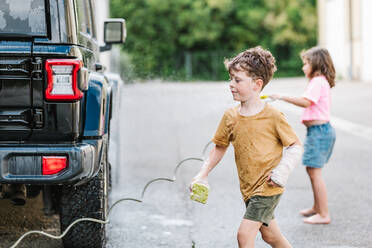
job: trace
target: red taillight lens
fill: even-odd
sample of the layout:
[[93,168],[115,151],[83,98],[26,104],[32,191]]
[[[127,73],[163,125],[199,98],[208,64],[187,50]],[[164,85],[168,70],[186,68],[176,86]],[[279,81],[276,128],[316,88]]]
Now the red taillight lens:
[[43,156],[42,159],[42,174],[45,175],[51,175],[56,174],[66,168],[68,163],[67,157],[63,156]]
[[82,66],[82,62],[80,60],[66,59],[48,59],[45,66],[47,73],[47,88],[45,94],[46,100],[59,101],[65,101],[78,100],[82,98],[83,94],[78,87],[78,72]]

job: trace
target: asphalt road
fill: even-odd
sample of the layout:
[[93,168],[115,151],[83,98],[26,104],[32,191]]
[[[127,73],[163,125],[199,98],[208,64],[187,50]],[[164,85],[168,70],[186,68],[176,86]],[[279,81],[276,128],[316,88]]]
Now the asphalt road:
[[[201,163],[197,161],[188,161],[177,171],[175,183],[160,181],[150,184],[142,199],[141,192],[148,181],[158,177],[173,177],[173,171],[178,162],[189,157],[201,157],[203,148],[212,137],[225,109],[236,104],[232,99],[226,83],[166,83],[152,82],[124,85],[121,107],[118,114],[120,120],[114,125],[110,150],[110,159],[114,167],[114,186],[112,194],[112,202],[123,197],[131,197],[143,200],[143,203],[128,201],[122,202],[115,207],[110,216],[107,247],[145,248],[149,247],[186,248],[224,248],[237,247],[236,232],[244,212],[244,204],[241,198],[233,155],[233,150],[231,146],[224,158],[210,176],[209,181],[211,187],[209,199],[206,205],[190,201],[187,187],[190,180],[198,170]],[[333,89],[333,124],[336,128],[337,138],[335,149],[330,162],[324,169],[324,175],[328,188],[329,204],[332,221],[330,225],[315,226],[304,224],[297,212],[301,209],[312,205],[312,196],[309,181],[304,169],[301,165],[296,168],[288,182],[288,186],[276,211],[276,216],[282,231],[294,247],[307,248],[335,248],[372,247],[372,212],[370,208],[372,201],[370,178],[372,174],[371,160],[372,152],[372,107],[370,103],[372,92],[372,84],[342,82]],[[54,233],[59,233],[57,216],[45,217],[41,214],[40,198],[28,202],[25,208],[11,208],[8,201],[0,201],[0,247],[8,247],[15,239],[28,230],[41,229]],[[265,89],[263,93],[284,93],[290,95],[298,95],[304,90],[306,83],[304,79],[282,79],[272,81]],[[299,122],[299,108],[273,101],[272,105],[283,111],[301,139],[305,138],[305,129]],[[60,241],[34,235],[26,239],[19,247],[58,248],[62,247]],[[256,247],[268,247],[258,236]]]
[[[370,103],[372,83],[339,83],[332,91],[333,97],[332,114],[337,133],[337,139],[334,153],[330,162],[324,169],[324,176],[328,186],[329,204],[332,221],[330,225],[313,226],[303,223],[297,211],[312,205],[312,196],[309,180],[302,165],[296,168],[289,181],[287,189],[276,211],[276,216],[282,231],[294,247],[314,248],[325,247],[329,248],[372,247],[372,212],[370,208],[372,201],[370,178],[372,174],[371,159],[372,153],[372,107]],[[125,86],[121,116],[120,180],[115,189],[115,198],[124,196],[139,197],[146,182],[157,177],[172,177],[173,169],[178,162],[187,157],[200,157],[204,145],[210,140],[225,109],[236,104],[232,100],[227,83],[146,83]],[[143,204],[132,202],[124,202],[112,211],[108,247],[179,247],[216,248],[237,247],[236,232],[244,212],[244,205],[240,195],[232,149],[230,147],[228,153],[212,173],[209,180],[211,187],[210,196],[206,206],[189,200],[187,185],[200,166],[199,162],[189,161],[180,169],[175,183],[157,182],[148,188],[143,199]],[[262,93],[281,93],[291,95],[301,94],[307,85],[305,79],[282,79],[271,82]],[[303,141],[306,129],[299,123],[300,109],[281,102],[271,103],[284,112]],[[268,247],[258,236],[255,247]]]

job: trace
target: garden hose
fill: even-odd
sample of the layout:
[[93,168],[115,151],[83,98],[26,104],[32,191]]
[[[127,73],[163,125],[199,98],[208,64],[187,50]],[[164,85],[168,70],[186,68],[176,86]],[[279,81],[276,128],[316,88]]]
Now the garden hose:
[[109,220],[108,219],[112,209],[121,202],[126,201],[133,201],[137,202],[142,203],[146,191],[151,184],[157,181],[167,181],[172,182],[176,181],[176,177],[178,169],[182,166],[184,162],[192,160],[197,161],[203,162],[205,159],[205,154],[210,144],[212,144],[212,141],[209,141],[204,147],[201,158],[194,157],[190,157],[182,160],[175,166],[173,173],[173,177],[171,178],[162,177],[153,179],[147,182],[142,191],[141,195],[139,199],[133,198],[122,198],[114,202],[110,208],[109,208],[106,220],[102,220],[91,218],[81,218],[77,219],[73,222],[65,229],[61,235],[54,235],[47,233],[43,231],[35,230],[29,231],[23,234],[10,248],[16,248],[25,237],[32,234],[39,234],[54,239],[62,239],[69,231],[74,225],[80,222],[86,221],[95,222],[101,224],[108,224]]

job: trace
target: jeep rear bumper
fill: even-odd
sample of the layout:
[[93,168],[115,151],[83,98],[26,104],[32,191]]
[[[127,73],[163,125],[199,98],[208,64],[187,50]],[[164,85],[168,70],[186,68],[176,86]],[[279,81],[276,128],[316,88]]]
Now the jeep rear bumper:
[[[80,182],[92,177],[98,172],[100,153],[102,145],[102,140],[90,140],[87,142],[72,144],[24,144],[20,145],[0,144],[0,183],[6,183],[45,184],[62,184]],[[65,156],[69,159],[67,167],[58,173],[53,175],[42,175],[42,156]]]

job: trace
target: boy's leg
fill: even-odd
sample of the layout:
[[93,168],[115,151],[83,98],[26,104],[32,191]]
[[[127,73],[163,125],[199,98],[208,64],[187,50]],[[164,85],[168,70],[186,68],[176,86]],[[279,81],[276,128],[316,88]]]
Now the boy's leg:
[[272,247],[277,248],[290,248],[292,247],[286,238],[283,236],[275,219],[273,219],[269,224],[269,226],[262,225],[260,229],[261,234],[264,241],[272,246]]
[[255,221],[244,219],[241,222],[238,232],[237,238],[238,240],[239,248],[254,248],[254,244],[258,231],[263,223]]

